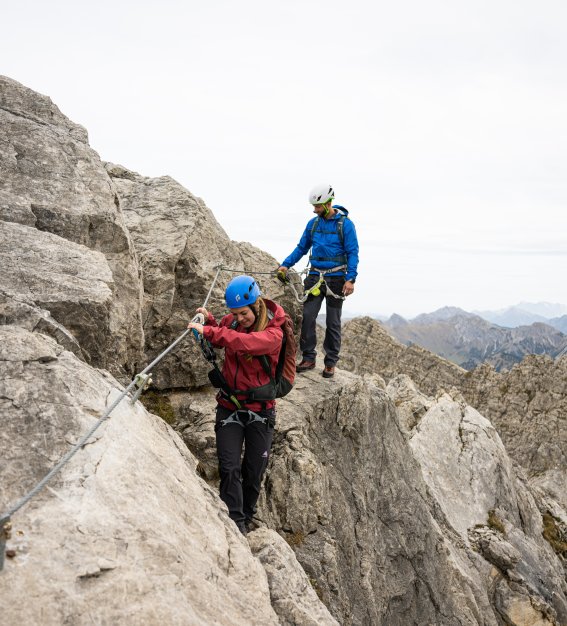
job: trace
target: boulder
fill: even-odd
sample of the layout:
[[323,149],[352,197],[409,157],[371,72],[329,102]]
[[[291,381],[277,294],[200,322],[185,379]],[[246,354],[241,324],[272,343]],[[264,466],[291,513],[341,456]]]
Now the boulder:
[[[93,271],[95,284],[91,288],[81,284],[77,291],[98,291],[97,281],[104,273],[107,291],[104,305],[97,294],[97,307],[103,306],[91,319],[89,309],[91,302],[80,298],[67,308],[64,298],[55,297],[52,301],[41,301],[46,292],[40,290],[37,307],[47,310],[56,321],[64,326],[77,316],[86,322],[86,337],[82,336],[82,322],[77,319],[69,330],[82,346],[85,357],[96,366],[109,368],[119,374],[125,370],[131,373],[140,359],[143,340],[141,326],[141,283],[138,263],[121,211],[116,191],[97,154],[89,147],[86,130],[66,118],[48,97],[41,95],[6,77],[0,77],[0,174],[3,184],[0,193],[0,223],[12,223],[11,228],[4,227],[0,250],[14,261],[37,263],[35,270],[40,281],[45,262],[48,273],[57,265],[59,274],[67,274],[66,285],[71,284],[73,275],[82,274],[82,283],[88,282],[88,271]],[[20,276],[22,292],[15,293],[18,285],[11,284],[11,295],[26,295],[33,302],[37,301]],[[35,236],[34,259],[29,258],[30,252],[25,246]],[[92,344],[93,331],[99,334],[99,345]],[[50,244],[41,254],[38,250],[46,241]],[[60,252],[66,245],[69,251],[67,258]]]
[[281,626],[340,626],[320,601],[314,587],[317,582],[309,580],[305,572],[298,563],[293,551],[283,538],[274,531],[266,528],[260,528],[248,534],[249,545],[254,555],[259,559],[267,573],[273,607],[279,617]]

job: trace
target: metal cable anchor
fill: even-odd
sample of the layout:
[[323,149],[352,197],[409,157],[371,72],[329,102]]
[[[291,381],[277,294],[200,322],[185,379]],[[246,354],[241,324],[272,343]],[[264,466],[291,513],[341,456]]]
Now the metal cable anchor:
[[131,404],[135,404],[145,389],[152,383],[151,372],[145,374],[137,374],[134,379],[134,383],[138,388],[132,397],[130,401]]

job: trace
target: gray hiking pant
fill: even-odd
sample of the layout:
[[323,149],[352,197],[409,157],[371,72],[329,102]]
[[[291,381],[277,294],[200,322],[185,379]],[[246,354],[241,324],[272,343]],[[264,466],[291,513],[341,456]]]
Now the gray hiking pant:
[[[300,342],[300,347],[304,360],[315,361],[317,353],[316,348],[317,341],[316,332],[316,319],[324,299],[326,300],[326,329],[323,347],[325,352],[324,366],[333,366],[338,362],[341,343],[341,317],[343,300],[335,298],[331,295],[326,295],[326,287],[324,282],[321,286],[321,292],[319,296],[310,295],[303,306],[303,317]],[[326,281],[334,293],[341,294],[345,281],[344,276],[327,277]],[[319,275],[308,275],[303,283],[306,290],[310,288],[318,281]]]

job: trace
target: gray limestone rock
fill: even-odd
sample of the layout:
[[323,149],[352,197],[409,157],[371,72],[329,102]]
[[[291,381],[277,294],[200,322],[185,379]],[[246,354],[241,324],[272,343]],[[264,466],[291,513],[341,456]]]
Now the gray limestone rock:
[[[415,458],[419,461],[424,479],[450,525],[488,561],[502,571],[497,577],[502,578],[492,596],[492,604],[497,608],[517,595],[526,596],[542,615],[551,616],[560,624],[567,623],[567,587],[562,564],[543,537],[543,519],[530,488],[516,473],[499,436],[491,423],[464,402],[460,396],[454,399],[445,393],[431,406],[410,435],[410,445]],[[484,581],[486,588],[491,589],[488,579]]]
[[457,385],[466,372],[458,366],[416,345],[404,346],[388,334],[378,321],[369,317],[361,317],[347,321],[343,326],[341,354],[341,367],[360,374],[371,373],[379,374],[388,382],[400,373],[410,377],[421,391],[432,396],[442,389],[447,390]]
[[[47,488],[13,516],[14,527],[0,584],[5,623],[248,624],[518,625],[567,624],[567,584],[565,578],[564,431],[566,360],[528,359],[503,377],[483,368],[470,373],[416,346],[403,347],[368,317],[344,324],[342,369],[329,381],[315,371],[299,376],[294,390],[278,404],[277,427],[257,517],[265,525],[244,539],[227,516],[225,507],[198,474],[215,483],[214,392],[206,385],[206,364],[190,339],[155,369],[156,388],[143,401],[180,431],[182,440],[164,421],[125,400]],[[0,514],[40,479],[113,401],[120,387],[111,375],[88,364],[125,371],[139,360],[143,321],[146,336],[145,359],[152,358],[180,334],[207,294],[219,264],[256,275],[266,296],[280,301],[297,320],[300,307],[275,279],[258,272],[275,269],[278,261],[247,243],[232,243],[203,202],[168,177],[146,178],[117,165],[103,165],[88,145],[86,131],[65,118],[48,98],[0,77],[0,261],[4,270],[0,283],[0,459]],[[224,313],[223,290],[233,273],[223,272],[211,294],[210,309],[219,317]],[[513,465],[489,417],[493,420],[511,457],[525,468],[526,475]],[[141,309],[141,277],[136,254],[143,269],[143,317]]]
[[524,468],[532,484],[542,489],[567,511],[567,357],[562,357],[554,361],[550,357],[534,355],[526,358],[508,372],[497,373],[491,366],[483,365],[464,378],[460,386],[467,401],[491,420],[498,431],[511,457]]
[[[54,338],[64,349],[72,352],[82,360],[86,360],[83,352],[75,336],[64,326],[53,319],[49,311],[37,307],[31,299],[22,294],[10,295],[4,291],[0,291],[0,325],[12,325],[19,326],[31,332],[36,331]],[[12,262],[8,261],[4,268],[10,267]],[[0,289],[6,289],[5,285]]]
[[[217,274],[217,266],[221,265],[237,272],[222,271],[218,276],[208,302],[208,309],[219,319],[227,312],[224,300],[224,291],[228,282],[239,273],[247,273],[256,277],[264,296],[278,301],[295,318],[299,313],[299,305],[274,277],[260,274],[276,270],[279,263],[272,257],[247,243],[237,243],[230,240],[203,201],[193,195],[170,177],[149,178],[141,176],[118,165],[107,163],[106,167],[117,188],[121,204],[143,268],[144,280],[144,303],[143,324],[146,340],[146,359],[150,360],[185,329],[198,307],[202,307]],[[207,372],[210,368],[194,341],[187,341],[166,359],[154,375],[154,384],[159,389],[170,389],[200,386],[208,383]]]
[[[67,119],[49,99],[6,77],[0,77],[0,221],[22,226],[18,229],[3,230],[13,238],[1,242],[1,253],[23,261],[28,254],[27,246],[31,236],[37,238],[35,250],[48,241],[55,244],[32,262],[45,262],[49,271],[51,253],[68,245],[70,258],[68,266],[60,271],[70,276],[81,271],[85,280],[90,269],[94,271],[96,281],[98,268],[106,261],[108,275],[107,286],[111,291],[103,310],[87,321],[87,340],[83,342],[80,322],[74,324],[72,331],[84,352],[95,365],[110,368],[119,373],[123,367],[131,371],[140,357],[142,344],[141,319],[141,283],[136,256],[122,216],[116,191],[98,156],[89,146],[85,129]],[[69,311],[57,297],[54,302],[38,304],[50,312],[53,318],[64,326],[74,316],[89,318],[89,312],[80,312],[75,304]],[[91,332],[97,326],[100,344],[92,354]],[[100,259],[90,268],[86,262],[98,254]],[[34,271],[40,281],[43,268],[39,263]],[[61,252],[55,252],[55,263],[63,263]],[[78,253],[80,249],[93,252],[91,256]],[[30,290],[22,281],[22,294]],[[98,326],[98,318],[104,318],[105,324]],[[115,339],[109,342],[107,336],[110,331]]]
[[275,531],[264,528],[260,528],[248,534],[248,541],[253,554],[260,560],[267,574],[273,608],[277,612],[281,626],[335,626],[339,625],[319,599],[314,588],[316,581],[310,581],[298,562],[292,549]]
[[[0,264],[3,270],[0,290],[6,321],[24,325],[24,318],[36,320],[32,328],[61,340],[63,344],[95,364],[106,363],[109,354],[120,353],[123,339],[114,333],[116,320],[112,318],[114,282],[110,268],[103,254],[50,233],[38,231],[34,228],[20,224],[0,221]],[[18,242],[18,246],[14,249],[13,242]]]
[[[433,396],[457,388],[467,403],[492,422],[499,434],[510,457],[526,471],[531,485],[538,488],[567,512],[567,355],[554,360],[547,356],[535,355],[527,357],[508,372],[497,373],[491,365],[482,365],[468,372],[434,354],[416,346],[404,346],[388,334],[375,319],[364,317],[348,321],[344,326],[341,362],[346,369],[359,373],[375,373],[384,377],[388,382],[401,374],[409,376],[421,392]],[[416,419],[407,414],[403,421]],[[412,409],[404,404],[404,412]]]
[[[179,438],[161,419],[146,412],[139,402],[134,407],[125,399],[95,434],[43,491],[12,517],[13,531],[7,547],[14,556],[6,560],[0,579],[3,624],[203,624],[278,624],[264,570],[228,516],[222,502],[195,474],[196,462]],[[120,388],[114,379],[89,367],[48,337],[9,325],[0,327],[0,406],[3,418],[0,442],[4,463],[0,464],[1,511],[16,501],[44,475],[117,396]],[[282,573],[293,589],[301,586],[304,576],[288,558]]]
[[390,381],[386,387],[386,391],[396,407],[400,423],[403,429],[410,433],[416,426],[432,405],[432,400],[417,390],[411,378],[405,374],[401,374]]

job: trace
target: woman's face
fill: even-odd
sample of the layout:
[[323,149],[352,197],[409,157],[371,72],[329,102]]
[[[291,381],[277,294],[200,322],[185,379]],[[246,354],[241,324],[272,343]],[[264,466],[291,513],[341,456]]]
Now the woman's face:
[[245,306],[245,307],[229,309],[238,323],[240,325],[245,328],[249,328],[253,325],[255,321],[255,317],[253,311],[249,306]]

